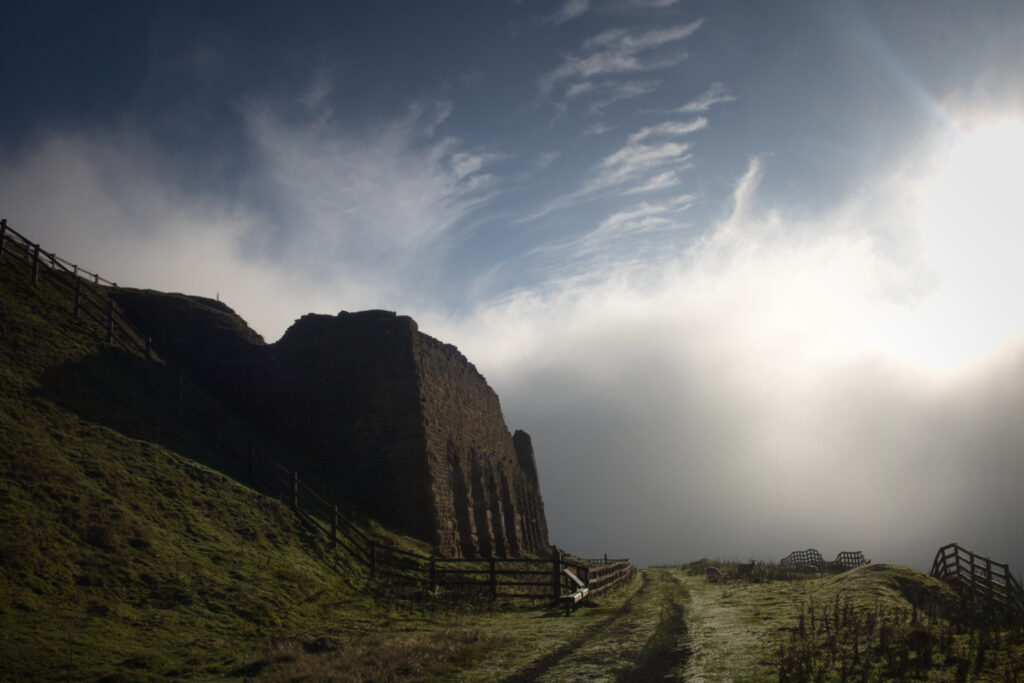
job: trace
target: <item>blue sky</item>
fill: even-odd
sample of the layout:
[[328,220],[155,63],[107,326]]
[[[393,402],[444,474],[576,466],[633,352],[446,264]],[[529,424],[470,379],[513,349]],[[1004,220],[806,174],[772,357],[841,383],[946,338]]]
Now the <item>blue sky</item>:
[[[927,566],[935,549],[952,539],[1020,567],[1021,506],[1014,482],[1024,481],[1024,436],[1012,407],[1022,398],[1024,312],[1018,303],[1024,107],[1024,7],[1012,2],[685,2],[681,0],[488,1],[484,2],[266,3],[8,3],[1,11],[0,214],[43,246],[123,284],[221,297],[272,342],[302,313],[385,308],[414,316],[424,331],[459,346],[499,391],[510,426],[533,433],[554,540],[581,554],[630,554],[644,562],[681,561],[706,556],[776,558],[811,544],[827,554],[859,547],[883,560]],[[606,508],[616,498],[632,501],[626,518]]]

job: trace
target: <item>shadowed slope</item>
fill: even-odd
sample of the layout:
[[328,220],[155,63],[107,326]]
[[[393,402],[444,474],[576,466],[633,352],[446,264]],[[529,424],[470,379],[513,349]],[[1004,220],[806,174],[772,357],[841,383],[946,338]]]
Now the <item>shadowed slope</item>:
[[225,672],[265,639],[309,631],[330,613],[341,614],[368,605],[345,577],[350,567],[306,533],[288,508],[166,448],[170,445],[200,460],[212,456],[207,445],[147,393],[141,359],[105,346],[71,314],[71,302],[44,277],[33,288],[23,265],[7,255],[0,259],[0,435],[0,631],[0,669],[15,679],[98,678],[107,675],[177,677]]

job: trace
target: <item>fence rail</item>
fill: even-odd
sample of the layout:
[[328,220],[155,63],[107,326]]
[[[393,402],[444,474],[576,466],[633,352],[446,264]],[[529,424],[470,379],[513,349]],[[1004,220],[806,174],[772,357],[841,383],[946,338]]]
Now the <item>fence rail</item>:
[[1012,574],[1008,564],[1000,563],[962,547],[955,542],[939,548],[933,561],[931,575],[954,584],[967,593],[970,597],[982,599],[991,606],[997,606],[1024,615],[1024,589]]
[[568,573],[583,581],[592,596],[621,584],[633,576],[635,569],[628,559],[569,562],[555,545],[549,558],[510,558],[458,559],[437,557],[396,548],[385,540],[373,537],[340,512],[338,507],[300,478],[298,472],[269,454],[282,452],[281,448],[269,440],[257,440],[252,429],[188,378],[182,369],[172,367],[153,351],[151,339],[135,329],[104,288],[113,289],[117,284],[47,251],[9,226],[6,220],[0,219],[0,260],[8,256],[30,266],[32,285],[38,284],[41,273],[66,292],[74,315],[109,344],[116,345],[144,360],[148,390],[170,401],[176,414],[210,439],[218,458],[217,469],[238,481],[288,504],[306,525],[318,531],[332,547],[343,551],[367,569],[370,580],[387,580],[414,584],[430,591],[460,589],[484,590],[493,598],[555,599],[576,588]]
[[798,567],[815,567],[821,571],[843,571],[871,563],[865,557],[862,551],[840,551],[832,562],[826,562],[820,552],[813,548],[801,551],[794,551],[779,561],[780,565]]

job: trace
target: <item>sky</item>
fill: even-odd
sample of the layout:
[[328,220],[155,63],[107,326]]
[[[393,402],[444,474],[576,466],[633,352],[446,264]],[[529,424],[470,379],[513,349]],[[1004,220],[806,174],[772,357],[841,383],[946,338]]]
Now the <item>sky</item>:
[[388,308],[416,318],[422,331],[459,347],[498,392],[508,425],[533,435],[552,542],[582,556],[629,556],[642,566],[710,558],[772,560],[812,546],[828,558],[845,549],[927,570],[938,547],[953,542],[1024,570],[1024,311],[1024,203],[1024,3],[1003,1],[751,2],[663,0],[504,0],[413,2],[5,2],[0,10],[0,216],[42,246],[119,284],[219,297],[272,343],[302,314]]

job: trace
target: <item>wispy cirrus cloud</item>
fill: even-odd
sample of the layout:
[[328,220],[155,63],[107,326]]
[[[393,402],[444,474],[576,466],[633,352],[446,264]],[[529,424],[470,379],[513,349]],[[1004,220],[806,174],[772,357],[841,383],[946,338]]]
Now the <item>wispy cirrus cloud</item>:
[[578,205],[592,200],[608,192],[619,192],[625,194],[635,194],[642,191],[662,189],[678,183],[678,179],[674,172],[690,166],[690,144],[668,141],[658,144],[628,143],[615,152],[605,157],[591,169],[588,179],[577,189],[553,199],[532,214],[522,219],[522,222],[536,220],[555,211]]
[[666,9],[677,4],[679,0],[616,0],[613,4],[615,7],[626,10],[647,9]]
[[615,126],[604,121],[595,121],[595,122],[588,124],[581,130],[581,134],[585,137],[589,137],[602,135],[614,129]]
[[[685,194],[660,202],[644,202],[612,214],[606,218],[593,230],[575,242],[575,246],[581,253],[590,253],[607,250],[609,246],[623,239],[632,239],[642,234],[671,230],[685,226],[678,218],[695,202],[695,195]],[[638,246],[638,242],[631,242],[631,253]]]
[[687,161],[691,157],[689,143],[668,141],[657,144],[647,144],[631,142],[603,159],[598,166],[597,173],[586,185],[587,189],[596,190],[624,185],[652,171],[663,169],[667,165],[678,165]]
[[595,90],[595,84],[591,81],[582,81],[584,82],[575,83],[569,86],[566,90],[566,99],[573,99],[591,92]]
[[534,166],[540,169],[544,169],[548,167],[561,156],[561,152],[555,151],[548,151],[540,154],[534,162]]
[[612,105],[622,101],[643,96],[657,91],[661,86],[660,81],[640,81],[608,82],[601,84],[593,101],[587,105],[585,113],[589,116],[600,116]]
[[553,14],[547,17],[545,23],[551,24],[557,26],[568,22],[583,16],[590,8],[590,0],[566,0],[560,8]]
[[648,138],[658,136],[680,136],[703,128],[707,124],[699,119],[688,123],[669,122],[645,128],[630,136],[627,143],[614,152],[604,157],[590,169],[587,180],[577,189],[556,198],[522,220],[531,222],[552,212],[590,201],[611,191],[626,194],[634,194],[664,189],[679,184],[678,172],[692,167],[691,144],[669,140],[652,143],[644,142]]
[[585,41],[579,54],[567,55],[561,65],[538,78],[538,87],[544,95],[550,94],[557,85],[565,81],[584,81],[595,76],[641,72],[671,66],[682,60],[684,55],[677,53],[664,54],[659,48],[685,39],[698,30],[703,22],[702,18],[691,23],[641,32],[618,28],[603,32]]
[[677,257],[685,240],[679,239],[680,231],[688,231],[692,226],[684,216],[697,198],[691,194],[682,194],[659,201],[641,202],[616,211],[605,218],[589,231],[572,238],[546,243],[533,248],[526,256],[541,266],[556,280],[563,280],[568,277],[589,278],[596,272],[605,272],[609,269],[628,268],[632,265],[645,264],[648,268],[667,259]]
[[632,143],[639,142],[650,137],[665,136],[673,136],[684,135],[692,133],[707,127],[709,121],[704,117],[700,117],[688,122],[678,122],[672,121],[666,122],[653,126],[646,127],[631,135],[628,140]]
[[681,179],[676,170],[670,170],[654,174],[641,183],[632,187],[624,192],[627,194],[638,194],[660,190],[675,186],[681,184]]
[[719,103],[735,101],[736,98],[729,92],[725,85],[719,82],[714,82],[709,89],[693,100],[676,110],[681,113],[700,113],[705,112],[714,105]]
[[406,115],[362,134],[353,134],[334,121],[315,116],[297,121],[269,104],[251,102],[243,108],[243,116],[254,153],[261,163],[263,191],[290,223],[288,234],[275,236],[277,250],[301,261],[308,244],[315,245],[323,268],[337,268],[340,262],[372,279],[374,272],[399,274],[404,265],[420,260],[424,251],[436,249],[458,223],[493,190],[494,178],[486,168],[500,156],[492,151],[467,148],[454,138],[438,136],[438,129],[450,113],[451,105],[445,102],[415,105]]

